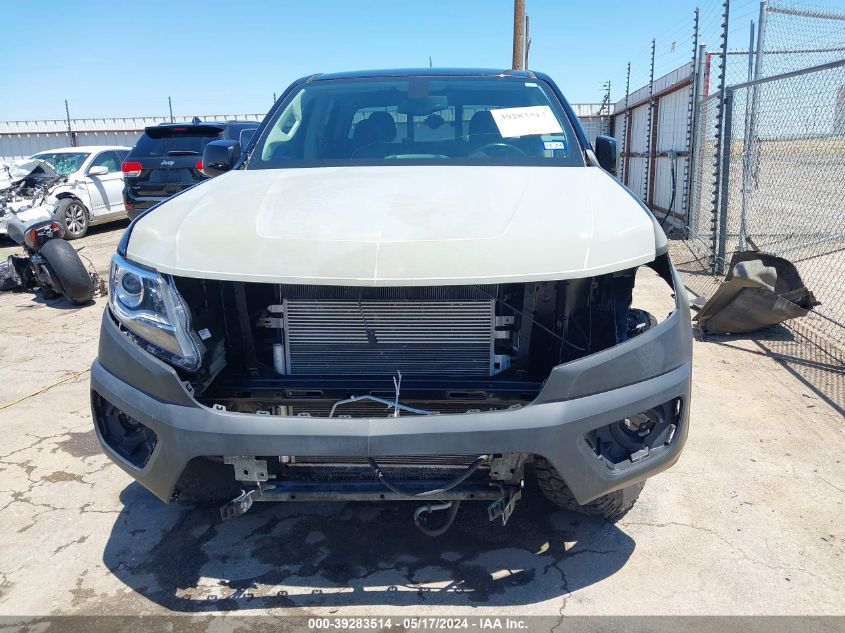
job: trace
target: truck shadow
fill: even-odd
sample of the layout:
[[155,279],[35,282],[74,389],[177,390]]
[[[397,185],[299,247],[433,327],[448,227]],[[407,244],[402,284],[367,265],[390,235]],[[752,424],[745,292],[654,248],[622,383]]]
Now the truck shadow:
[[316,503],[257,504],[246,516],[221,524],[216,508],[185,508],[160,502],[134,482],[120,496],[125,506],[114,525],[103,555],[104,565],[128,587],[165,608],[181,612],[224,611],[294,607],[338,607],[354,605],[426,605],[491,606],[531,604],[562,596],[607,578],[625,565],[636,543],[615,526],[554,508],[530,485],[507,527],[488,522],[484,503],[464,503],[453,527],[437,540],[424,536],[412,525],[414,503]]

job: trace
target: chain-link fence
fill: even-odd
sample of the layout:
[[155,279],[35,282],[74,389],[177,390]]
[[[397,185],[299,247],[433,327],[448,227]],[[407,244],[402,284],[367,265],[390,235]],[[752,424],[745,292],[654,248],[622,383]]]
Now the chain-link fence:
[[717,235],[716,218],[714,209],[718,202],[716,197],[718,193],[716,185],[718,179],[717,166],[717,127],[720,103],[715,94],[701,102],[697,112],[693,143],[693,169],[691,174],[690,193],[690,207],[686,231],[691,243],[690,248],[707,263],[702,266],[702,271],[712,271],[713,239]]
[[[724,66],[722,62],[722,51],[711,45],[707,50],[704,62],[707,79],[705,95],[713,94],[719,89],[717,77],[724,67],[727,85],[733,85],[760,78],[812,67],[845,58],[845,14],[803,2],[787,0],[761,2],[759,7],[736,1],[739,15],[732,15],[730,25],[731,47],[726,49]],[[750,24],[745,18],[753,18]]]
[[803,2],[767,1],[762,17],[762,54],[757,78],[770,76],[819,65],[845,58],[845,13]]
[[760,79],[726,90],[725,130],[722,185],[715,254],[717,272],[723,271],[733,252],[750,248],[786,257],[796,264],[804,282],[821,302],[812,316],[816,328],[845,341],[845,215],[842,211],[842,196],[845,189],[845,131],[842,119],[845,102],[845,64],[845,60],[828,65]]
[[[764,3],[760,7],[756,45],[752,40],[754,55],[716,55],[704,60],[703,94],[698,98],[692,144],[693,164],[689,186],[690,201],[682,255],[686,280],[693,291],[707,297],[713,292],[735,251],[752,249],[783,256],[795,263],[804,281],[821,303],[803,323],[845,348],[845,220],[841,200],[845,185],[845,15],[800,6]],[[725,72],[726,89],[721,93],[707,64],[717,60],[719,72]]]
[[786,369],[840,411],[845,411],[845,216],[841,200],[845,189],[845,9],[811,6],[800,0],[726,0],[706,4],[668,32],[656,34],[650,45],[638,49],[613,84],[626,86],[624,97],[615,103],[613,132],[619,141],[620,159],[617,176],[649,206],[668,232],[673,260],[687,287],[705,301],[718,289],[735,251],[755,249],[790,259],[821,304],[805,317],[751,336],[760,349],[778,359]]

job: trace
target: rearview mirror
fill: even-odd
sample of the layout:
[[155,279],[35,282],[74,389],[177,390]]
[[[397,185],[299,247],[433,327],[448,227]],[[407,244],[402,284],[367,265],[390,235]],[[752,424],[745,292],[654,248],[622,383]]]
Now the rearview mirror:
[[99,176],[106,175],[110,172],[106,166],[94,166],[88,169],[87,176]]
[[206,176],[214,177],[232,169],[240,157],[240,145],[237,141],[227,140],[217,140],[209,143],[204,147],[202,162],[202,171]]
[[427,116],[449,108],[448,99],[445,95],[431,95],[420,99],[405,99],[399,106],[398,111],[403,114],[417,116]]
[[595,152],[596,158],[600,166],[607,171],[614,174],[616,173],[618,156],[617,141],[615,138],[608,136],[597,136],[595,142]]

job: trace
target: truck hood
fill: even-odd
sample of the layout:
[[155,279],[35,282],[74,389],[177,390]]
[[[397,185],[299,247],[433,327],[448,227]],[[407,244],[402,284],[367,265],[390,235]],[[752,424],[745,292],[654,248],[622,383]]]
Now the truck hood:
[[191,277],[252,282],[385,286],[523,282],[592,276],[629,268],[655,259],[655,230],[652,217],[616,180],[597,167],[383,166],[232,171],[195,187],[167,201],[135,222],[128,244],[127,257],[165,273]]

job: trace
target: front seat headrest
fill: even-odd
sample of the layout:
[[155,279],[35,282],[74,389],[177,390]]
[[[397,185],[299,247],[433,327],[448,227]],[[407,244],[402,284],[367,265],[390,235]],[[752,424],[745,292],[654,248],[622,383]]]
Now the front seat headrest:
[[468,128],[468,135],[470,139],[479,136],[497,135],[501,139],[501,135],[494,119],[489,111],[485,110],[474,113],[470,120]]
[[373,129],[377,142],[390,142],[395,139],[397,130],[394,118],[387,111],[378,111],[370,114],[367,120]]

